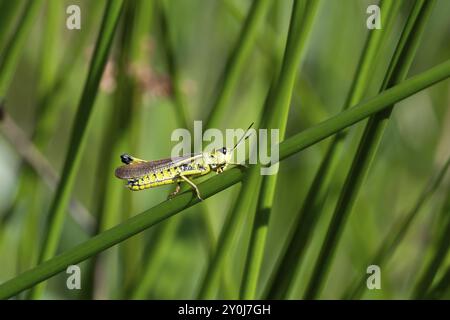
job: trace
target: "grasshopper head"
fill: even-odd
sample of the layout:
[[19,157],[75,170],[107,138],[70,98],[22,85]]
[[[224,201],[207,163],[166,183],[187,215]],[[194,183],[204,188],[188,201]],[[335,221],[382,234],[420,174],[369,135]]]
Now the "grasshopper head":
[[219,149],[215,149],[210,153],[204,153],[203,156],[205,163],[211,166],[212,169],[221,169],[222,172],[229,164],[237,164],[232,162],[233,153],[240,143],[244,141],[249,137],[247,134],[254,123],[252,123],[244,134],[234,146],[233,148],[228,149],[225,147]]
[[207,163],[208,164],[212,166],[213,168],[220,167],[230,162],[232,158],[232,154],[231,149],[228,149],[224,147],[219,149],[218,149],[211,151],[213,152],[208,153],[204,156]]

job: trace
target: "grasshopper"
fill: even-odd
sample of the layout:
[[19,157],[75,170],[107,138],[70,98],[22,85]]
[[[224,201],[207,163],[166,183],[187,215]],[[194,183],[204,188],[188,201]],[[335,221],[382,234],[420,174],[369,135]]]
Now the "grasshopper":
[[127,154],[122,154],[120,157],[123,164],[114,171],[116,177],[127,181],[126,187],[133,191],[137,191],[175,183],[176,185],[175,191],[169,195],[169,199],[176,195],[180,190],[182,181],[188,183],[195,192],[199,200],[203,200],[197,186],[191,179],[205,175],[211,172],[221,173],[230,165],[242,165],[232,162],[233,152],[241,142],[248,138],[247,133],[254,123],[252,123],[244,134],[234,146],[231,150],[224,147],[217,150],[215,149],[211,152],[207,152],[185,155],[174,158],[168,158],[152,161],[148,161],[137,158]]

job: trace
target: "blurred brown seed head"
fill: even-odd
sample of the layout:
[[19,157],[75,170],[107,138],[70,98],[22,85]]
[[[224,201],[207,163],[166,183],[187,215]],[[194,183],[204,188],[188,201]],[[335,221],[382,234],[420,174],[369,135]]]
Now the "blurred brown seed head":
[[[169,75],[156,73],[151,65],[146,61],[144,61],[130,63],[127,69],[128,76],[135,80],[138,88],[143,94],[152,99],[168,97],[172,95],[172,81]],[[100,84],[100,90],[105,93],[110,94],[114,92],[117,86],[117,63],[113,59],[109,59],[106,64]],[[145,57],[151,57],[153,54],[155,46],[153,41],[150,37],[143,40],[141,45],[142,51],[142,55]],[[91,59],[93,52],[93,48],[91,45],[85,52],[87,60]]]
[[104,92],[108,94],[110,94],[114,92],[116,88],[117,84],[116,78],[117,78],[116,66],[115,61],[114,63],[111,59],[107,61],[102,77],[100,84],[100,89]]
[[172,85],[170,77],[167,75],[162,75],[155,73],[153,69],[148,65],[144,63],[134,63],[129,66],[129,71],[130,75],[136,80],[138,87],[141,91],[143,93],[153,98],[169,97],[172,93]]

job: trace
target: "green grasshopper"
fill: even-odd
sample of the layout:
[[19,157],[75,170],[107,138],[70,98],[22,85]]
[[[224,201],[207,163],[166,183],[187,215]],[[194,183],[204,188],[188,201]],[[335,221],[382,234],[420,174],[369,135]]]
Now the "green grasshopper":
[[169,198],[175,196],[180,190],[182,181],[188,183],[194,190],[199,200],[203,200],[197,186],[191,179],[208,174],[212,171],[217,173],[221,173],[230,165],[242,165],[232,162],[233,152],[241,142],[248,138],[247,133],[253,124],[253,122],[232,149],[228,149],[224,147],[217,150],[215,149],[211,152],[206,152],[195,154],[184,155],[176,158],[169,158],[152,161],[148,161],[137,158],[127,154],[120,155],[121,160],[124,164],[115,170],[115,177],[128,181],[126,185],[131,191],[137,191],[169,184],[177,183],[175,191],[170,194]]

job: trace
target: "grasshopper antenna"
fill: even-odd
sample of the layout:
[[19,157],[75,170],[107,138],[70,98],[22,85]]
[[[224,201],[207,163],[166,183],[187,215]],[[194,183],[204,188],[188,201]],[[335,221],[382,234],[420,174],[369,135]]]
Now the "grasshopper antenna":
[[244,134],[235,145],[232,149],[231,152],[233,152],[241,142],[246,140],[249,136],[250,135],[247,135],[248,132],[251,128],[253,126],[254,122],[252,122],[245,132]]

